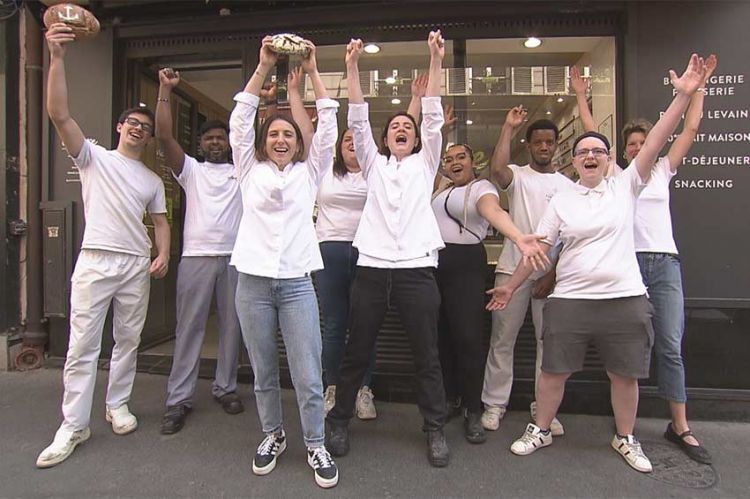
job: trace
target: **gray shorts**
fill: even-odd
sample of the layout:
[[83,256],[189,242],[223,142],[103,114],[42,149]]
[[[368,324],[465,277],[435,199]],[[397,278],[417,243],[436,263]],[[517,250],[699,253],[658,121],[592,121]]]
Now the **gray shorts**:
[[651,320],[652,308],[646,296],[642,296],[608,299],[574,299],[552,298],[547,300],[543,313],[543,351],[542,370],[552,373],[570,373],[582,370],[588,344],[593,342],[607,371],[628,378],[647,378],[649,374],[651,348],[655,339]]

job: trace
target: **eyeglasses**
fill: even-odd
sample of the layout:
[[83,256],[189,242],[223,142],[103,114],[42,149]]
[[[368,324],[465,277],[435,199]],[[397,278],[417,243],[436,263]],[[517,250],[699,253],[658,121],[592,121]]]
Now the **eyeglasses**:
[[137,118],[129,117],[124,120],[124,122],[131,126],[136,127],[140,127],[144,132],[149,133],[153,133],[153,125],[139,121]]
[[579,149],[574,152],[574,156],[578,158],[582,158],[586,157],[591,154],[598,158],[605,156],[609,154],[608,150],[604,148],[595,148],[589,149],[585,148],[583,149]]

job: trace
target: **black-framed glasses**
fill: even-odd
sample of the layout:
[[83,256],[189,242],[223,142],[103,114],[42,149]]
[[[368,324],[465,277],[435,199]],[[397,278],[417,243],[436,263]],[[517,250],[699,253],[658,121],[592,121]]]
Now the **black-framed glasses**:
[[124,120],[124,122],[131,126],[136,127],[140,127],[144,132],[148,133],[152,133],[154,128],[150,123],[141,122],[141,121],[133,117],[129,117]]
[[578,158],[582,158],[586,157],[591,154],[598,158],[605,156],[609,154],[608,150],[604,148],[593,148],[589,149],[584,147],[583,149],[579,149],[574,152],[574,156]]

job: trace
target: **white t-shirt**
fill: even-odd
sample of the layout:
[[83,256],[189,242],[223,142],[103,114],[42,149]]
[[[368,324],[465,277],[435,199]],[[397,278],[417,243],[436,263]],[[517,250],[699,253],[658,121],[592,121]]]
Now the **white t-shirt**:
[[576,299],[606,299],[644,295],[646,291],[635,255],[633,229],[636,199],[645,186],[640,177],[634,163],[617,177],[605,179],[592,190],[577,183],[574,189],[558,193],[552,199],[540,222],[536,232],[545,236],[544,242],[554,246],[559,241],[563,243],[556,269],[557,275],[555,288],[550,297]]
[[227,163],[220,164],[207,162],[200,162],[185,154],[181,174],[174,177],[185,191],[186,197],[186,215],[184,229],[184,240],[182,256],[218,256],[231,255],[242,214],[242,200],[238,182],[236,178],[234,165]]
[[361,172],[348,172],[342,177],[335,175],[331,169],[324,175],[318,190],[318,213],[316,223],[316,229],[318,241],[353,241],[360,221],[367,196],[367,185]]
[[388,157],[380,154],[373,138],[368,113],[368,104],[348,104],[348,124],[353,133],[356,155],[368,187],[368,192],[363,214],[353,244],[359,251],[358,266],[383,268],[405,268],[436,267],[438,262],[437,251],[444,247],[436,221],[430,206],[434,178],[440,163],[442,146],[441,130],[444,120],[440,97],[422,97],[421,150],[398,161],[394,155]]
[[[535,230],[551,199],[558,192],[572,190],[574,183],[560,173],[540,173],[536,171],[529,165],[521,166],[510,164],[509,168],[513,169],[513,179],[506,189],[509,200],[509,213],[513,222],[523,234],[531,234]],[[523,256],[517,246],[510,241],[506,239],[496,267],[496,272],[512,275]]]
[[651,252],[679,254],[673,237],[670,207],[670,183],[675,174],[672,170],[667,157],[662,157],[656,162],[651,174],[651,179],[637,200],[634,229],[635,245],[635,252]]
[[82,249],[96,249],[150,257],[151,242],[142,218],[147,210],[150,214],[167,213],[164,186],[160,177],[140,161],[128,158],[114,150],[108,150],[85,139],[78,157],[72,159],[79,170],[82,187],[82,195],[84,207],[85,225]]
[[[486,236],[489,225],[488,221],[480,215],[477,209],[478,200],[488,194],[495,198],[495,202],[499,202],[499,196],[495,187],[489,181],[482,179],[460,187],[449,187],[438,194],[432,201],[432,206],[444,243],[461,244],[475,244],[481,242]],[[460,221],[464,228],[460,227],[456,220]]]

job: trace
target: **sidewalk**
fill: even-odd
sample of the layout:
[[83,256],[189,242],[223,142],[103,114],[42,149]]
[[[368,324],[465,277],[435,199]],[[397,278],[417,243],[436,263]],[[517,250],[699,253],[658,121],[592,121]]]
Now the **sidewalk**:
[[249,385],[239,387],[247,410],[238,416],[227,416],[210,396],[210,381],[200,379],[194,409],[181,433],[167,437],[159,434],[167,377],[138,373],[130,407],[139,419],[139,430],[125,437],[115,435],[104,420],[104,395],[107,373],[99,371],[91,425],[92,437],[63,464],[48,470],[37,470],[34,464],[38,453],[50,442],[60,421],[62,372],[54,368],[24,373],[0,373],[0,497],[228,497],[249,496],[306,498],[311,497],[395,496],[424,497],[460,496],[545,497],[747,497],[750,490],[750,423],[694,422],[693,428],[716,458],[714,468],[694,464],[661,437],[666,421],[640,418],[637,433],[656,468],[651,476],[633,471],[609,446],[613,427],[611,418],[561,414],[566,433],[551,446],[525,458],[512,455],[508,449],[528,421],[528,411],[509,412],[498,432],[490,432],[486,444],[474,446],[463,440],[461,421],[453,419],[446,430],[452,453],[449,467],[435,470],[427,463],[425,440],[420,430],[421,420],[415,405],[378,402],[379,419],[370,422],[352,421],[350,455],[338,459],[341,480],[336,488],[326,491],[317,487],[306,461],[293,391],[284,390],[283,399],[289,447],[270,476],[258,477],[251,474],[251,456],[262,437]]

